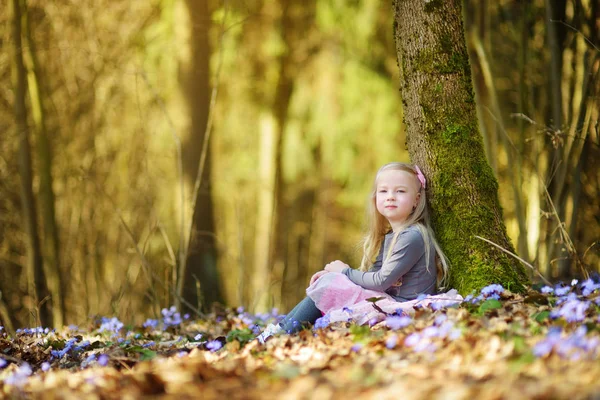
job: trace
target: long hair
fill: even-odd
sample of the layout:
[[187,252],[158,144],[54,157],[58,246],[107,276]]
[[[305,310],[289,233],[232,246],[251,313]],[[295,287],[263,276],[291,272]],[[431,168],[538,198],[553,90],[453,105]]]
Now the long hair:
[[[393,162],[382,166],[377,173],[374,182],[372,191],[369,198],[367,212],[367,218],[368,222],[367,231],[363,239],[363,257],[361,263],[360,269],[364,271],[368,270],[379,252],[384,240],[385,234],[389,231],[390,227],[389,223],[386,218],[377,211],[376,204],[377,183],[380,175],[383,171],[394,170],[403,171],[411,173],[416,181],[419,188],[420,196],[417,205],[412,213],[408,217],[404,224],[403,229],[409,226],[414,225],[418,228],[424,240],[425,250],[426,267],[429,272],[430,250],[432,243],[436,253],[436,259],[437,279],[438,287],[443,288],[447,282],[448,272],[448,263],[447,259],[436,240],[430,221],[425,190],[417,177],[417,172],[412,164]],[[398,235],[396,234],[390,246],[393,248],[396,239]]]

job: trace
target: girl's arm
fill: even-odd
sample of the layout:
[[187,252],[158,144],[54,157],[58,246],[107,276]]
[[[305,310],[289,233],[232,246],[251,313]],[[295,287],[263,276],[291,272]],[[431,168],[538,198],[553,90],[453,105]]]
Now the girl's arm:
[[414,229],[407,229],[399,234],[392,253],[388,259],[384,262],[379,270],[372,272],[363,272],[350,268],[346,268],[342,271],[351,281],[364,288],[383,292],[393,285],[414,266],[417,262],[425,253],[424,242],[420,232]]
[[382,244],[380,250],[373,265],[369,268],[368,272],[375,272],[381,269],[382,268],[383,260],[383,253],[384,247],[382,242]]

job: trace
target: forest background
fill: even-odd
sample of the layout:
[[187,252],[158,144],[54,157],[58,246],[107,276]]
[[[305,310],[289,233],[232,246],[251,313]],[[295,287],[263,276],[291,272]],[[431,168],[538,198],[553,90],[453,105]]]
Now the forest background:
[[[302,297],[309,277],[331,259],[341,259],[357,266],[367,198],[376,168],[389,161],[408,161],[390,3],[371,0],[231,0],[155,0],[140,2],[10,0],[21,7],[19,19],[10,7],[0,6],[0,232],[0,317],[9,330],[19,326],[81,324],[94,315],[113,315],[138,324],[173,303],[194,313],[215,302],[262,311],[274,306],[286,311]],[[465,2],[465,31],[470,54],[479,121],[489,161],[498,179],[506,226],[519,256],[552,281],[563,280],[597,270],[600,263],[599,120],[600,11],[597,1],[475,1]]]

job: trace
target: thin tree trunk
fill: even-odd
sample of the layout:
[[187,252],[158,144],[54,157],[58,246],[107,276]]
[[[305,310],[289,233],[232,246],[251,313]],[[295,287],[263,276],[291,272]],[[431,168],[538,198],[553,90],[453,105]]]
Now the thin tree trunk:
[[61,327],[64,323],[64,315],[65,311],[63,295],[62,280],[60,274],[60,244],[55,209],[55,197],[52,185],[53,181],[52,174],[52,152],[48,138],[46,124],[46,113],[43,99],[44,93],[44,88],[38,62],[35,44],[31,32],[31,23],[29,19],[26,0],[23,0],[23,21],[25,34],[23,38],[27,40],[26,52],[28,64],[28,85],[31,102],[33,118],[36,128],[37,138],[36,142],[39,164],[39,176],[40,182],[39,193],[42,216],[42,223],[44,234],[43,239],[45,259],[44,265],[49,287],[52,297],[52,304],[53,323],[55,327]]
[[[189,35],[187,44],[189,47],[189,63],[182,62],[181,68],[182,74],[181,84],[184,89],[191,121],[189,135],[183,147],[184,170],[189,187],[193,188],[198,174],[201,153],[207,126],[211,95],[210,74],[210,64],[211,48],[210,44],[211,14],[207,0],[198,1],[184,0],[189,16]],[[180,265],[177,290],[181,297],[191,304],[200,306],[206,310],[214,302],[223,302],[222,290],[217,268],[217,257],[211,183],[211,162],[210,149],[207,149],[207,156],[201,179],[201,184],[192,214],[192,230],[185,262]]]
[[14,55],[13,81],[15,97],[14,102],[14,107],[16,127],[20,141],[19,146],[19,170],[21,178],[21,194],[24,226],[26,231],[27,269],[29,277],[29,293],[34,302],[34,306],[38,309],[39,324],[47,326],[52,322],[52,318],[49,301],[47,301],[48,293],[43,267],[43,260],[37,228],[38,224],[32,185],[33,176],[32,171],[31,150],[28,137],[27,114],[25,102],[26,84],[25,79],[26,73],[23,60],[22,49],[22,23],[21,4],[20,0],[12,0],[12,4]]
[[513,251],[507,235],[498,198],[498,184],[485,157],[481,136],[478,130],[469,64],[462,22],[462,6],[460,0],[424,2],[420,0],[396,0],[394,32],[401,75],[401,86],[409,152],[413,161],[423,169],[430,182],[427,189],[432,211],[432,221],[438,239],[451,263],[451,285],[463,293],[468,293],[491,283],[499,283],[515,291],[523,290],[528,280],[522,266],[503,252],[475,237],[479,236],[490,240],[505,249]]

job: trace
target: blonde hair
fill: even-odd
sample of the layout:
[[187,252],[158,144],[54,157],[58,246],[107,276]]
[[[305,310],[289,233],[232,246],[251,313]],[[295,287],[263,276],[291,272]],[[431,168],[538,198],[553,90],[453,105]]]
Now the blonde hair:
[[[437,279],[438,287],[442,288],[446,285],[448,274],[448,261],[437,242],[432,228],[430,222],[425,191],[417,177],[417,173],[413,164],[394,162],[383,165],[379,170],[376,175],[368,204],[367,215],[368,224],[367,231],[363,240],[363,257],[361,263],[360,270],[365,271],[369,269],[380,250],[383,244],[384,238],[390,227],[389,223],[386,218],[377,211],[376,204],[377,183],[380,175],[383,171],[394,170],[409,172],[414,176],[418,186],[420,194],[417,205],[405,222],[403,229],[414,224],[419,230],[424,240],[426,267],[429,272],[430,248],[433,243],[436,254],[436,259]],[[390,245],[390,250],[384,259],[389,257],[394,246],[399,232],[403,230],[399,229],[395,234]]]

